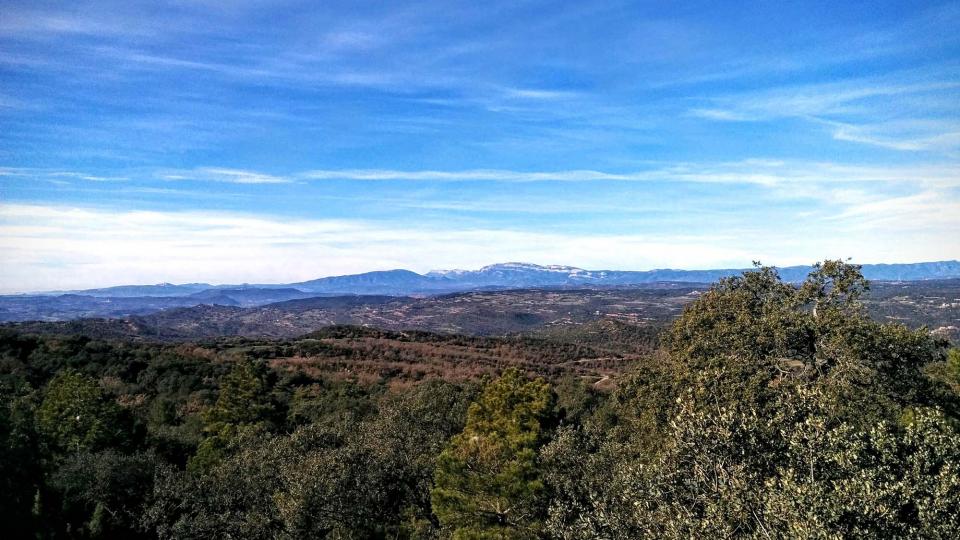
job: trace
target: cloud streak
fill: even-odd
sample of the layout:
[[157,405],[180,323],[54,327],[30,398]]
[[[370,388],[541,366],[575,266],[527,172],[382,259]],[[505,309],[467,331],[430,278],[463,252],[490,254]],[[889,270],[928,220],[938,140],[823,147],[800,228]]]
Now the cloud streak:
[[678,163],[635,172],[618,173],[592,170],[522,171],[487,169],[457,171],[361,169],[329,170],[315,170],[297,174],[297,178],[317,180],[469,182],[595,182],[599,181],[620,182],[664,182],[718,184],[747,184],[773,186],[784,184],[824,184],[873,182],[896,183],[925,183],[946,186],[960,186],[960,166],[952,164],[871,166],[821,162],[803,162],[767,159],[749,159],[735,162],[703,163]]
[[[717,122],[768,122],[796,119],[830,127],[833,140],[863,144],[901,151],[935,151],[950,152],[960,149],[960,118],[955,104],[960,97],[960,75],[951,67],[932,73],[913,71],[897,73],[877,78],[781,87],[750,92],[709,97],[704,105],[690,108],[687,115]],[[899,129],[904,125],[912,125],[910,130]]]
[[292,179],[253,171],[229,168],[213,167],[201,167],[192,170],[159,172],[155,175],[159,178],[166,180],[184,180],[218,182],[240,184],[276,184],[291,183]]
[[190,169],[161,169],[150,172],[134,171],[111,175],[96,175],[85,172],[8,167],[0,167],[0,176],[31,178],[64,178],[94,181],[125,181],[137,176],[165,181],[187,181],[241,184],[284,184],[331,181],[464,183],[541,183],[545,182],[576,183],[607,182],[624,183],[732,184],[765,186],[850,184],[865,183],[905,184],[960,188],[960,164],[947,163],[873,165],[826,162],[752,158],[738,161],[705,163],[687,162],[664,164],[633,172],[615,172],[591,170],[524,171],[501,169],[432,170],[368,169],[318,169],[281,175],[254,170],[213,166]]

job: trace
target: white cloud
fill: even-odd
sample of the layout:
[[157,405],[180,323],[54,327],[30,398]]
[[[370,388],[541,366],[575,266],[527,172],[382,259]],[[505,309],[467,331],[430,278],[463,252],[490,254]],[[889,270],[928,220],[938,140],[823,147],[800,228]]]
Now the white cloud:
[[[889,107],[895,104],[889,98],[893,96],[955,92],[960,86],[960,80],[922,81],[907,83],[889,82],[892,76],[884,79],[866,79],[773,88],[766,90],[712,97],[707,100],[713,106],[692,108],[690,114],[718,120],[766,120],[790,117],[802,117],[841,114],[857,111],[864,101],[879,100],[879,105]],[[916,74],[894,74],[920,79]]]
[[715,108],[695,108],[690,110],[688,114],[692,116],[704,118],[712,120],[736,122],[744,122],[754,120],[754,117],[738,111]]
[[559,100],[572,98],[578,96],[576,92],[544,89],[518,88],[504,88],[503,92],[506,97],[513,98],[539,100]]
[[48,169],[28,168],[6,167],[0,167],[0,177],[6,177],[45,180],[57,184],[63,185],[69,183],[59,179],[63,178],[96,182],[120,182],[129,180],[128,176],[119,176],[115,175],[107,176],[79,171],[71,171]]
[[[832,219],[849,223],[859,228],[867,229],[892,227],[901,230],[914,230],[918,229],[952,231],[960,231],[960,200],[948,193],[941,190],[927,190],[917,193],[903,196],[880,198],[851,205]],[[959,241],[945,236],[944,241],[945,248]]]
[[903,151],[918,151],[935,150],[948,151],[960,148],[960,124],[953,123],[925,122],[911,122],[911,127],[905,127],[901,124],[891,122],[883,124],[854,125],[835,123],[836,128],[833,134],[834,139],[838,140],[854,142]]
[[960,147],[960,121],[955,117],[957,97],[960,84],[953,68],[944,68],[933,75],[915,71],[889,74],[885,77],[772,88],[758,91],[709,97],[704,105],[689,108],[688,115],[721,122],[761,122],[788,119],[799,119],[831,127],[833,139],[904,151],[953,151]]
[[129,178],[124,176],[107,176],[95,175],[81,172],[71,171],[55,171],[46,173],[47,176],[77,179],[98,182],[112,182],[129,180]]
[[228,168],[212,167],[202,167],[190,170],[157,172],[157,176],[166,180],[193,180],[245,184],[270,184],[288,183],[292,181],[287,178],[254,171]]
[[338,179],[353,180],[404,180],[427,181],[493,181],[516,182],[558,181],[621,180],[636,180],[647,179],[645,173],[619,174],[588,170],[544,171],[517,171],[497,169],[480,169],[453,171],[427,170],[408,171],[384,169],[346,169],[344,170],[315,170],[304,172],[300,176],[307,179],[320,180]]
[[455,171],[421,170],[410,171],[379,169],[314,170],[298,174],[298,178],[314,180],[351,180],[384,181],[395,180],[451,182],[486,181],[510,182],[573,181],[630,181],[776,185],[793,184],[855,183],[861,182],[922,183],[960,187],[960,165],[893,165],[887,166],[851,165],[827,162],[809,162],[749,159],[735,162],[703,163],[678,163],[636,172],[618,173],[590,170],[522,171],[490,169],[479,169]]
[[[960,187],[960,164],[944,163],[881,165],[855,165],[833,162],[746,159],[741,161],[699,163],[691,162],[669,163],[633,172],[612,172],[593,170],[523,171],[500,169],[432,170],[360,169],[319,169],[284,175],[279,175],[253,170],[211,166],[184,170],[162,169],[147,173],[147,177],[173,181],[187,180],[239,184],[275,184],[334,180],[357,181],[467,182],[527,183],[532,182],[641,182],[754,185],[781,188],[792,185],[811,188],[832,184],[878,183],[944,187]],[[0,177],[23,178],[71,178],[92,181],[120,181],[143,175],[141,171],[104,175],[85,172],[5,167],[0,167]]]
[[32,9],[23,9],[12,6],[6,6],[4,16],[0,18],[0,36],[30,37],[35,38],[50,34],[56,35],[76,34],[100,36],[117,35],[128,35],[139,36],[150,34],[149,27],[113,17],[93,17],[83,15],[84,11],[72,13],[60,11],[43,11]]
[[[78,288],[133,283],[209,281],[214,283],[291,282],[324,276],[393,268],[426,271],[433,268],[477,267],[494,262],[512,260],[575,265],[594,269],[704,268],[748,265],[754,259],[781,265],[807,263],[826,257],[851,256],[862,262],[897,262],[939,259],[960,256],[960,242],[943,231],[943,226],[952,227],[954,222],[943,223],[919,236],[904,237],[901,226],[917,203],[908,201],[853,210],[835,222],[760,224],[753,230],[707,235],[661,235],[546,232],[498,228],[435,228],[408,223],[323,219],[297,220],[229,213],[118,211],[60,206],[0,204],[0,273],[3,292]],[[895,206],[897,219],[866,231],[848,227],[849,223],[889,211]]]

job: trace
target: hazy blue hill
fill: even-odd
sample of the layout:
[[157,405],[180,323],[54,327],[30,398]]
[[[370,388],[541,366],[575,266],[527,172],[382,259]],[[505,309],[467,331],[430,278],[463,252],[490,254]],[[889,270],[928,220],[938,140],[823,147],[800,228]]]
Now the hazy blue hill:
[[295,299],[310,297],[312,294],[292,287],[280,288],[256,288],[247,287],[243,288],[221,288],[209,289],[189,295],[189,298],[204,304],[251,306],[255,306]]
[[[511,262],[490,265],[477,270],[440,270],[423,274],[401,269],[328,277],[291,284],[275,284],[211,285],[199,283],[184,284],[132,285],[95,289],[67,294],[48,294],[0,296],[0,321],[63,320],[85,317],[119,317],[148,313],[169,308],[211,305],[253,307],[280,302],[302,300],[308,304],[316,297],[337,296],[429,296],[471,291],[534,289],[601,289],[615,287],[656,287],[660,284],[705,284],[742,273],[743,269],[720,269],[698,270],[660,269],[646,271],[587,270],[568,266],[543,266],[529,263]],[[862,267],[863,275],[873,281],[924,281],[960,278],[960,261],[940,261],[903,264],[869,264]],[[810,266],[793,266],[778,269],[784,281],[799,282],[811,271]]]
[[863,270],[864,275],[867,279],[893,281],[927,280],[934,279],[946,279],[960,277],[960,260],[902,264],[880,264],[864,265]]
[[351,295],[349,296],[324,296],[290,300],[270,304],[265,307],[296,312],[317,309],[343,309],[372,306],[379,306],[389,303],[408,303],[415,300],[411,298],[383,295]]
[[[120,317],[152,313],[160,310],[177,307],[189,307],[204,303],[188,297],[105,297],[71,294],[64,295],[14,296],[0,297],[0,321],[49,320],[65,320],[92,317]],[[229,303],[231,299],[221,299],[221,303]]]
[[57,291],[50,294],[81,294],[86,296],[119,298],[124,297],[172,297],[185,296],[215,287],[213,285],[202,283],[178,284],[163,283],[152,285],[123,285],[104,288],[70,291]]
[[328,277],[302,282],[290,284],[290,286],[307,292],[331,294],[411,294],[415,293],[451,290],[454,285],[448,278],[422,275],[408,270],[399,269],[395,270],[369,272],[360,274]]

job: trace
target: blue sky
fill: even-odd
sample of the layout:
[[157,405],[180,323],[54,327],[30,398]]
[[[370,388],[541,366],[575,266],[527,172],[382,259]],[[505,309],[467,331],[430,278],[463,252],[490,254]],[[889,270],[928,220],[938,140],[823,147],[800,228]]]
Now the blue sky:
[[960,258],[960,21],[958,2],[301,2],[293,1],[49,2],[1,0],[0,25],[0,292],[157,282],[280,282],[378,269],[472,268],[508,260],[616,269],[739,267],[757,259],[782,266],[845,256],[861,262],[902,262]]

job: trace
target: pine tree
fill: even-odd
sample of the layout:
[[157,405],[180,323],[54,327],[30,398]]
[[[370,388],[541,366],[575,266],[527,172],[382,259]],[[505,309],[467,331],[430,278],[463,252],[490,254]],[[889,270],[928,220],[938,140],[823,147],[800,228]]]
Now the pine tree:
[[532,538],[540,534],[544,487],[538,467],[538,450],[544,439],[544,432],[554,410],[555,397],[549,385],[540,379],[532,381],[526,379],[516,370],[508,370],[496,381],[487,385],[479,399],[469,407],[465,430],[452,438],[438,460],[432,497],[433,509],[443,526],[452,529],[454,538],[468,539],[495,538]]
[[190,470],[196,472],[206,471],[221,461],[231,450],[241,438],[264,430],[264,419],[270,410],[266,398],[266,387],[262,375],[253,362],[245,359],[236,363],[230,373],[224,377],[216,404],[206,412],[206,425],[204,429],[208,436],[202,442],[188,464]]

